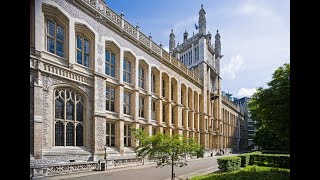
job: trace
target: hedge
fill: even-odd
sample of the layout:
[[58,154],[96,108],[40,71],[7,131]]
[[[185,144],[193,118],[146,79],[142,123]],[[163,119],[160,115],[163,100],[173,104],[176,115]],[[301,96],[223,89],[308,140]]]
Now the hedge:
[[239,156],[241,159],[241,167],[245,167],[249,164],[250,154],[242,154],[244,155],[239,155]]
[[232,156],[234,157],[229,157],[219,158],[217,159],[219,167],[218,165],[218,167],[222,172],[226,172],[235,171],[240,169],[241,162],[241,158],[236,156]]
[[290,155],[286,155],[280,154],[282,155],[276,154],[250,154],[250,158],[249,163],[251,165],[257,164],[255,165],[260,165],[273,167],[290,168]]
[[291,153],[286,151],[272,150],[262,150],[262,154],[289,154]]

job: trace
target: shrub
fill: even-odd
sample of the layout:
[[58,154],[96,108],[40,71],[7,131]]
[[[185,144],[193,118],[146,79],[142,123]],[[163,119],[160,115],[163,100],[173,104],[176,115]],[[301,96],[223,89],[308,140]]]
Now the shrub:
[[241,159],[241,167],[245,167],[249,164],[250,154],[242,154],[244,155],[239,155],[239,156]]
[[240,169],[241,162],[241,158],[236,156],[232,157],[228,157],[220,158],[217,159],[219,167],[218,165],[218,167],[221,171],[226,172],[235,171]]
[[253,164],[266,166],[275,167],[290,168],[290,155],[271,154],[250,154],[250,157],[249,164],[253,165]]

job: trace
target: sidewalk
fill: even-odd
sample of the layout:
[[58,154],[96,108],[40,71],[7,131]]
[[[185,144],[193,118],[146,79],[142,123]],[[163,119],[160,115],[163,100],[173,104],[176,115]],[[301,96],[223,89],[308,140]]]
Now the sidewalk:
[[[34,179],[50,179],[55,180],[72,178],[88,176],[93,175],[104,174],[114,172],[130,170],[135,169],[140,169],[149,167],[156,166],[156,162],[147,162],[143,165],[140,163],[137,164],[123,165],[109,167],[108,166],[106,171],[95,171],[77,172],[73,172],[56,175],[37,177],[32,178]],[[214,166],[209,168],[198,171],[192,172],[179,177],[180,178],[186,179],[188,177],[190,180],[190,177],[197,176],[203,174],[207,174],[216,171],[218,168],[218,166]],[[216,156],[203,158],[189,159],[188,158],[187,162],[193,161],[196,161],[209,158],[216,159],[222,157],[235,156],[240,154],[228,154],[230,155]]]

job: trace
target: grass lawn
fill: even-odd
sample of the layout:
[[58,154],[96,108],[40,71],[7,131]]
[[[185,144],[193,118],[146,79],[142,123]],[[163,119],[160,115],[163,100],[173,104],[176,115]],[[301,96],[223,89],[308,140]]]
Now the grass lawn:
[[216,172],[201,176],[197,176],[191,179],[192,180],[289,180],[290,178],[290,169],[259,166],[247,166],[247,167],[240,169],[242,170],[231,172]]

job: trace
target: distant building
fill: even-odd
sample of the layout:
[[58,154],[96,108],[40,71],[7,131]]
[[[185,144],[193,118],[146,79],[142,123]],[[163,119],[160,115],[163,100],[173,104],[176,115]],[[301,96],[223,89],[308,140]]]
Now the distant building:
[[248,102],[249,102],[251,98],[247,97],[243,97],[235,101],[235,103],[239,105],[244,113],[245,115],[246,123],[245,123],[247,127],[245,128],[247,131],[247,137],[243,139],[248,139],[247,146],[252,146],[254,145],[253,141],[253,137],[256,130],[255,125],[256,123],[257,122],[252,119],[251,118],[250,112],[248,108]]

